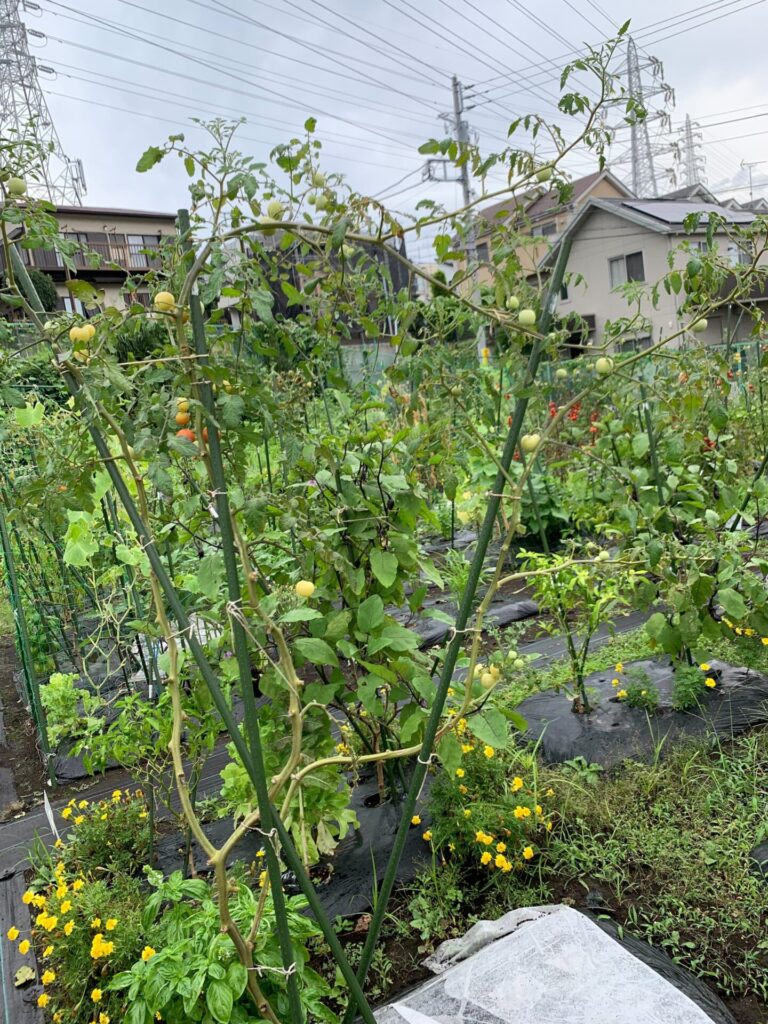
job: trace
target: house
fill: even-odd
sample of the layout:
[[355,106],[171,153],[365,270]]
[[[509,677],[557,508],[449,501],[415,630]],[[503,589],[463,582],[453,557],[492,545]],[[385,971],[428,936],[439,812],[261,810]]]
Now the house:
[[[562,239],[570,236],[572,246],[568,262],[566,283],[559,298],[557,312],[562,320],[586,321],[583,333],[598,344],[602,339],[606,323],[639,313],[638,329],[619,343],[619,348],[642,348],[678,327],[681,322],[678,309],[685,296],[684,290],[678,295],[659,287],[656,307],[652,303],[648,291],[630,304],[620,287],[628,282],[656,283],[670,270],[669,253],[687,241],[691,251],[676,256],[675,265],[682,269],[695,252],[707,250],[706,232],[709,214],[718,214],[727,225],[749,225],[756,215],[748,210],[729,208],[705,198],[613,199],[590,197],[540,264],[539,271],[544,272],[553,267]],[[743,310],[728,308],[709,318],[706,332],[699,336],[706,342],[736,341],[748,338],[752,323]],[[732,265],[747,263],[753,258],[722,230],[714,235],[714,243]],[[695,213],[703,215],[699,227],[691,234],[685,229],[686,218]],[[754,294],[750,301],[766,303],[766,295]]]
[[[121,292],[128,278],[139,282],[145,272],[159,267],[158,253],[162,241],[175,233],[175,214],[98,207],[60,206],[55,209],[54,215],[65,238],[80,243],[83,249],[74,256],[77,277],[104,291],[106,304],[122,306]],[[56,249],[26,248],[20,245],[19,250],[27,267],[40,270],[52,277],[58,296],[58,309],[83,313],[80,301],[72,297],[66,286],[67,279],[73,276]],[[149,306],[149,292],[138,283],[130,298]]]
[[525,274],[533,273],[553,242],[560,236],[577,212],[591,198],[629,198],[633,193],[607,170],[602,170],[572,181],[570,197],[565,203],[561,202],[559,190],[538,186],[517,196],[513,194],[498,202],[479,211],[475,225],[477,261],[481,264],[475,276],[476,284],[492,281],[492,272],[483,264],[488,262],[492,251],[494,236],[505,230],[532,237],[531,242],[517,246],[517,254]]

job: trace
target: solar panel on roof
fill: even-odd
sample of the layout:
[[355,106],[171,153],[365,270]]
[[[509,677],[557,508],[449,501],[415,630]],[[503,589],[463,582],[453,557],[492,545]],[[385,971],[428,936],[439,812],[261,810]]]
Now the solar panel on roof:
[[716,204],[694,201],[666,200],[624,200],[623,205],[645,215],[670,224],[681,224],[691,214],[699,213],[707,216],[714,213],[733,223],[751,223],[754,219],[754,213],[750,211],[734,210]]

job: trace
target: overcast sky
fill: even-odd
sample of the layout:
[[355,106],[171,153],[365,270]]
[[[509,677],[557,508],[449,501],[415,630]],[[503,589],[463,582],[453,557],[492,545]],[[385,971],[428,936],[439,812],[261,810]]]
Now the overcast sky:
[[[551,107],[558,89],[556,70],[568,52],[609,36],[616,25],[629,18],[643,60],[651,55],[664,62],[664,80],[676,91],[671,132],[654,125],[653,138],[669,144],[687,113],[701,124],[709,186],[729,179],[733,187],[747,182],[740,161],[766,161],[754,169],[755,182],[768,175],[768,74],[764,43],[768,35],[768,0],[717,0],[696,5],[688,0],[340,0],[39,0],[40,11],[21,12],[29,28],[45,35],[30,37],[32,52],[47,69],[40,78],[66,153],[83,160],[88,186],[86,204],[173,210],[186,202],[186,177],[174,161],[141,176],[133,170],[144,148],[181,129],[200,144],[203,134],[189,123],[190,116],[245,116],[248,123],[239,131],[240,148],[263,160],[274,145],[292,138],[309,114],[316,116],[327,169],[344,172],[353,188],[372,194],[391,192],[391,206],[410,211],[424,195],[459,206],[458,185],[421,182],[418,143],[444,133],[437,115],[451,107],[450,76],[455,73],[467,86],[468,119],[484,150],[501,148],[513,114],[532,111],[563,120]],[[574,176],[592,169],[584,155],[569,164]],[[670,152],[656,155],[658,172],[674,166]],[[663,96],[648,101],[660,110]],[[670,180],[659,173],[661,188]]]

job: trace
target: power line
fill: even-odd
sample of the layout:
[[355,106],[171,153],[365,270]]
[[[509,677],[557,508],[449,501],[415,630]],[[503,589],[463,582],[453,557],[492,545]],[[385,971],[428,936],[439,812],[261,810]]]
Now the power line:
[[[127,26],[101,18],[95,19],[74,8],[70,7],[55,0],[46,0],[44,1],[73,12],[77,15],[85,16],[85,21],[71,15],[49,12],[56,16],[81,24],[90,24],[95,20],[101,23],[97,26],[103,31],[122,36],[127,35],[149,45],[160,45],[144,38],[133,34]],[[288,84],[294,84],[298,82],[310,86],[318,93],[334,100],[340,98],[349,100],[349,92],[340,92],[334,89],[320,89],[313,83],[275,72],[271,72],[271,77],[278,80],[282,79]],[[399,109],[379,105],[373,106],[359,101],[354,101],[362,109],[387,112],[393,111],[399,116],[431,124],[431,119],[421,115],[414,116],[405,113]],[[223,55],[212,54],[210,50],[192,46],[187,46],[190,51],[209,57]],[[247,68],[248,72],[252,75],[251,66],[227,57],[228,64],[233,64]],[[192,60],[189,55],[173,50],[168,51]],[[266,87],[256,82],[254,85],[258,88],[265,89]],[[239,80],[251,82],[250,79],[239,78]],[[231,72],[224,72],[233,77]],[[208,63],[208,67],[216,67]],[[131,6],[139,6],[132,3]],[[169,19],[175,21],[179,19]]]

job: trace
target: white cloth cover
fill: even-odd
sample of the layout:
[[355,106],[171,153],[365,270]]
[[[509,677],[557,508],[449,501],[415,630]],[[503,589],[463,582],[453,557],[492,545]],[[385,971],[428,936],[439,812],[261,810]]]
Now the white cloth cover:
[[426,963],[437,975],[400,1000],[379,1009],[374,1016],[380,1024],[587,1024],[711,1024],[709,1017],[689,998],[630,953],[587,917],[564,905],[514,910],[496,921],[479,921],[461,938],[444,942]]

